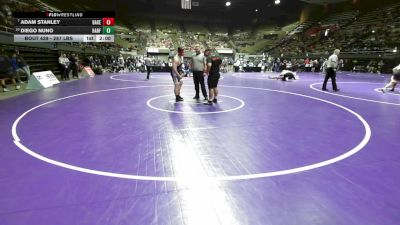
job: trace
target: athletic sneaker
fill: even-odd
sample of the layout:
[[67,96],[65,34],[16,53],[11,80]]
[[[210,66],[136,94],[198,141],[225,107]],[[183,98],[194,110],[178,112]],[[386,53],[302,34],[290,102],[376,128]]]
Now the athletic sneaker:
[[393,92],[396,90],[392,89],[388,91]]
[[9,90],[7,88],[3,88],[3,92],[8,92]]
[[19,90],[20,88],[20,86],[18,84],[16,87],[16,90]]
[[218,102],[217,99],[214,98],[213,101],[213,103],[217,103]]
[[184,101],[183,100],[183,98],[179,96],[176,97],[176,102]]
[[328,89],[322,89],[322,91],[328,91]]
[[213,102],[211,101],[207,101],[207,102],[203,104],[205,105],[212,105]]
[[339,92],[341,90],[339,89],[337,89],[332,91],[336,92]]

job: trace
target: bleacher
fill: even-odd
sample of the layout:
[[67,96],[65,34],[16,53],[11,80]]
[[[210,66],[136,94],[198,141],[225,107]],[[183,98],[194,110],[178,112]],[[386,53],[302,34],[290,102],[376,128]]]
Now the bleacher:
[[356,18],[359,12],[360,11],[345,11],[347,12],[342,12],[334,14],[323,20],[321,22],[322,25],[328,25],[335,24],[339,26],[340,27],[344,26],[349,23],[354,21]]
[[[246,27],[237,28],[234,30],[222,25],[213,26],[205,24],[172,20],[148,19],[135,19],[130,22],[131,30],[126,28],[116,29],[116,43],[59,43],[57,48],[67,52],[76,52],[83,57],[87,54],[115,54],[121,51],[129,51],[134,50],[141,54],[149,47],[175,49],[179,46],[183,47],[189,51],[193,51],[196,45],[205,48],[231,48],[244,53],[268,53],[274,55],[285,55],[328,54],[335,48],[341,48],[342,52],[350,54],[355,52],[364,54],[375,53],[389,54],[396,46],[400,46],[398,39],[400,35],[400,3],[365,12],[361,12],[353,10],[332,14],[318,21],[312,20],[303,23],[295,22],[283,27],[272,26]],[[59,51],[52,50],[51,47],[41,48],[18,46],[21,53],[31,67],[33,72],[43,70],[52,70],[58,75],[59,71],[57,62]],[[17,7],[26,8],[30,6],[31,10],[50,11],[58,11],[58,10],[40,1],[34,1],[36,5],[30,5],[30,1],[13,1],[10,6],[10,10]],[[10,33],[12,29],[7,18],[5,22],[0,27]],[[329,28],[329,35],[324,36],[324,32]]]
[[208,33],[209,32],[207,28],[204,25],[192,23],[185,23],[186,32],[189,32],[197,34],[204,34],[204,35]]
[[4,49],[7,55],[11,55],[17,48],[20,53],[30,67],[31,72],[37,72],[41,71],[50,70],[55,74],[59,74],[59,70],[58,61],[59,54],[57,50],[53,50],[40,48],[28,47],[18,46],[6,45],[2,45],[0,48]]
[[391,51],[400,44],[398,40],[399,33],[400,15],[399,16],[400,3],[387,6],[366,12],[349,11],[333,14],[317,22],[306,30],[299,32],[301,25],[297,27],[284,38],[281,41],[277,46],[270,51],[271,54],[293,54],[306,53],[321,54],[325,55],[330,53],[335,48],[341,48],[342,52],[351,53],[355,52],[359,53],[368,54],[368,52],[375,53],[387,53]]
[[188,51],[189,51],[193,52],[196,46],[201,46],[199,47],[203,48],[207,47],[203,45],[203,42],[199,36],[199,35],[189,32],[186,33],[177,35],[175,47],[177,48],[179,46],[184,48]]
[[155,23],[156,31],[164,32],[169,33],[175,33],[180,32],[182,31],[177,21],[173,21],[157,20]]
[[174,42],[174,36],[176,36],[171,34],[160,32],[162,31],[158,31],[154,33],[153,33],[147,37],[147,41],[146,45],[147,47],[160,48],[173,48],[175,47]]
[[298,33],[302,33],[304,32],[311,27],[317,22],[312,20],[311,20],[309,21],[308,21],[300,23],[295,23],[296,25],[292,30],[288,32],[288,35],[293,35]]

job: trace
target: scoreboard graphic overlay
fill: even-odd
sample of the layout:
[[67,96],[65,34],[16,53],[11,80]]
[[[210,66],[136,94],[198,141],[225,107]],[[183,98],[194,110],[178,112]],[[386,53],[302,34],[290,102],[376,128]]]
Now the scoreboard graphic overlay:
[[15,29],[14,38],[14,42],[114,42],[114,34],[115,12],[98,12],[14,12],[14,19]]

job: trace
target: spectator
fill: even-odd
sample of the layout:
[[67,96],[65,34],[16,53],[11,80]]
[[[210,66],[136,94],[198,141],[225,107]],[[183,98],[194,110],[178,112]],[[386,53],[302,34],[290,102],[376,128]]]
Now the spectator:
[[61,80],[68,80],[69,78],[69,72],[70,62],[68,58],[67,59],[66,54],[61,54],[58,60],[60,66],[61,74]]
[[72,78],[74,78],[79,79],[78,72],[78,59],[74,53],[72,53],[70,59],[69,58],[70,64],[70,69],[72,72]]
[[29,80],[31,74],[29,65],[27,64],[25,60],[22,56],[18,50],[15,51],[17,58],[17,63],[20,71],[21,69],[26,75],[26,80]]
[[13,70],[12,66],[11,61],[4,51],[4,49],[0,49],[0,79],[1,85],[3,89],[3,92],[7,92],[9,91],[6,86],[5,81],[7,79],[11,79],[12,82],[15,86],[17,91],[21,87],[18,85],[17,84],[13,75]]
[[[20,78],[19,69],[17,60],[17,56],[16,53],[13,53],[12,55],[11,62],[12,70],[12,74],[14,79],[18,79],[17,80],[20,84],[24,83]],[[18,90],[20,87],[21,86],[17,86],[16,89]]]

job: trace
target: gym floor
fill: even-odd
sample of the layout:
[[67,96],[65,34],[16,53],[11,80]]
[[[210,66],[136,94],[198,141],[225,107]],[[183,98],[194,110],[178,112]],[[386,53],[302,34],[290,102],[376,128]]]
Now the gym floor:
[[1,122],[0,185],[0,224],[20,225],[24,224],[57,225],[85,224],[89,225],[164,224],[250,224],[293,225],[334,224],[391,225],[400,224],[400,145],[399,141],[400,123],[400,92],[381,93],[378,89],[390,80],[390,75],[341,73],[337,77],[340,92],[333,92],[329,80],[327,92],[320,91],[324,75],[316,73],[299,73],[300,79],[285,81],[268,79],[274,73],[223,73],[219,85],[218,103],[210,106],[194,100],[194,85],[191,77],[185,78],[182,91],[183,102],[175,103],[171,76],[166,73],[152,73],[149,81],[145,80],[145,73],[130,73],[108,74],[61,84],[50,88],[27,93],[0,101]]

